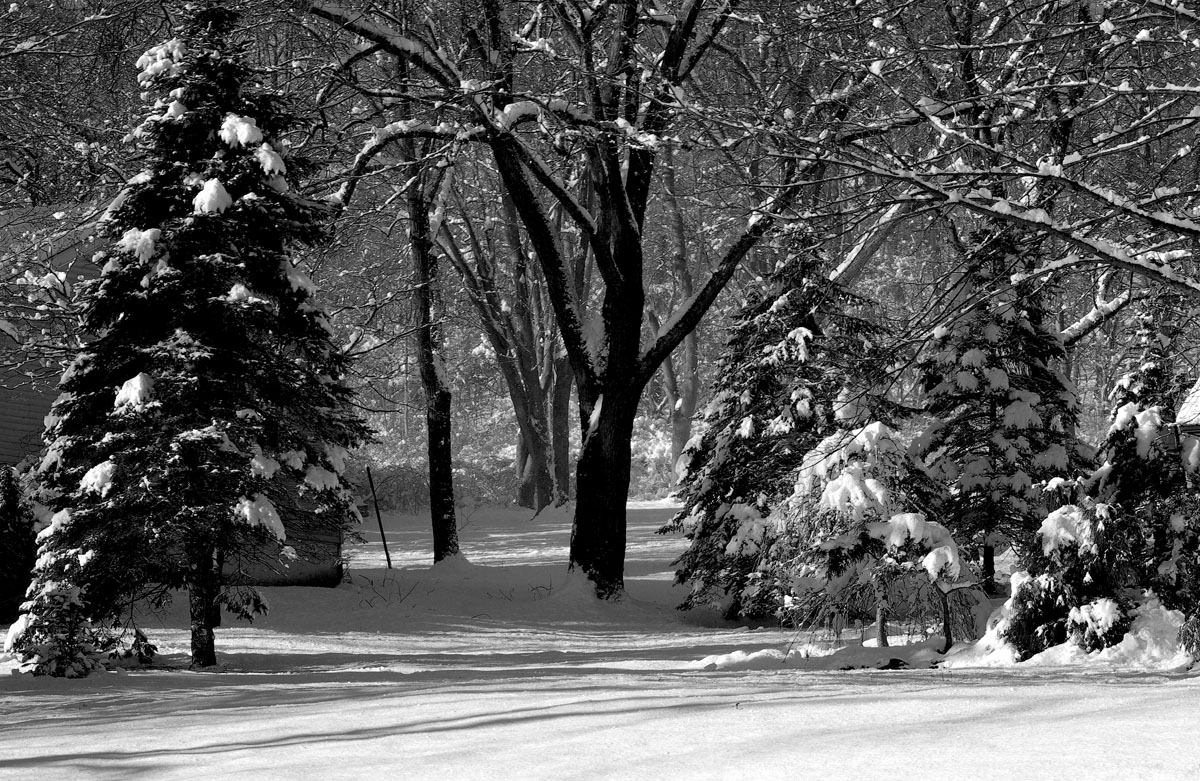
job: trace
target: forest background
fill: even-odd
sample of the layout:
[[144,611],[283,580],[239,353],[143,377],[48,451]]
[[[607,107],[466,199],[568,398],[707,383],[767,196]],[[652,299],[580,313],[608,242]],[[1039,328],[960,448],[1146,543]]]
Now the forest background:
[[[1152,350],[1176,400],[1194,377],[1196,194],[1200,19],[1185,4],[1165,2],[825,3],[762,2],[412,2],[245,3],[243,23],[258,65],[303,121],[289,144],[314,162],[305,190],[336,220],[335,238],[303,261],[329,308],[377,437],[357,466],[374,465],[384,509],[431,504],[435,521],[448,529],[474,504],[513,501],[535,508],[579,495],[571,555],[604,595],[620,592],[625,498],[672,491],[678,462],[717,383],[730,323],[789,259],[819,256],[821,275],[855,297],[848,308],[873,328],[872,342],[888,357],[874,390],[910,420],[933,416],[921,364],[967,312],[1015,297],[1064,346],[1055,366],[1079,392],[1075,434],[1098,447],[1108,430],[1112,388]],[[87,271],[45,266],[48,249],[87,241],[88,226],[140,167],[125,136],[143,112],[133,59],[169,34],[172,20],[159,2],[13,3],[0,13],[0,223],[5,231],[2,329],[15,340],[5,362],[23,372],[53,377],[76,351],[77,285]],[[1011,241],[979,280],[979,236]]]

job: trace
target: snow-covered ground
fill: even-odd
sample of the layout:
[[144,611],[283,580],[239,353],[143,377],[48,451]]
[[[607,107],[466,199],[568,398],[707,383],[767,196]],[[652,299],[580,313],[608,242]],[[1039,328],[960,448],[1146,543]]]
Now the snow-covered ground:
[[[709,615],[680,616],[673,608],[683,594],[671,584],[669,563],[684,542],[653,534],[672,511],[660,504],[631,504],[626,603],[599,605],[565,569],[570,522],[561,514],[531,521],[524,511],[480,511],[465,519],[462,548],[471,562],[430,567],[427,521],[389,517],[388,539],[398,570],[385,571],[378,531],[365,527],[368,544],[351,550],[352,582],[337,589],[266,589],[273,612],[251,626],[231,623],[218,631],[219,670],[200,673],[186,670],[186,623],[176,614],[148,630],[163,652],[157,669],[95,675],[79,682],[10,675],[14,663],[0,660],[0,778],[41,778],[531,778],[1190,778],[1200,778],[1200,673],[1104,665],[844,671],[799,669],[804,652],[825,653],[825,645],[793,632],[724,626]],[[843,658],[873,654],[851,649]]]

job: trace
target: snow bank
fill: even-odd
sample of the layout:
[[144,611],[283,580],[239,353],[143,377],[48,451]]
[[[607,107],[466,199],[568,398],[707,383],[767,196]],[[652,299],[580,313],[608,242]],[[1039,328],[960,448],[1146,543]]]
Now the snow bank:
[[943,657],[940,651],[943,641],[939,636],[919,642],[901,645],[875,646],[873,641],[834,649],[811,643],[789,646],[785,649],[767,648],[754,651],[737,650],[728,653],[711,655],[691,664],[693,668],[708,671],[730,671],[788,669],[815,671],[839,671],[859,669],[888,669],[929,668],[935,666]]

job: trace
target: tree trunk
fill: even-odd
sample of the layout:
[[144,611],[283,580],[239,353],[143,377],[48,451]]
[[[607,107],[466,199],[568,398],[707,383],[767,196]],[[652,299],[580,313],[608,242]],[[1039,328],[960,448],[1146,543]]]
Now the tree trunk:
[[188,587],[189,597],[191,644],[191,668],[211,667],[216,665],[214,622],[213,617],[215,610],[219,610],[217,599],[219,592],[219,574],[213,571],[213,557],[211,551],[197,555],[193,561],[199,564],[197,577]]
[[536,497],[536,489],[534,475],[531,469],[531,462],[525,437],[518,434],[516,456],[514,468],[517,479],[517,487],[515,499],[517,506],[531,509],[535,509]]
[[949,593],[939,588],[941,600],[942,617],[944,642],[941,653],[945,654],[950,650],[953,644],[950,607],[949,602]]
[[886,647],[890,644],[888,640],[887,619],[888,609],[886,585],[876,578],[874,585],[874,593],[876,601],[876,609],[875,632],[878,647]]
[[696,411],[699,393],[698,348],[696,332],[691,332],[683,340],[684,354],[677,381],[678,396],[673,405],[670,415],[670,421],[672,436],[672,470],[676,469],[680,458],[692,435],[692,422]]
[[550,397],[550,427],[552,454],[553,474],[557,493],[556,502],[565,502],[572,497],[571,485],[570,432],[570,406],[573,383],[573,376],[569,360],[565,355],[553,360],[554,380]]
[[985,593],[989,596],[995,596],[996,592],[995,573],[995,549],[993,545],[989,543],[985,543],[982,548],[982,563],[981,570],[982,587]]
[[[429,472],[430,484],[430,503],[433,537],[433,550],[435,563],[459,554],[459,547],[454,500],[451,454],[451,395],[448,390],[436,389],[431,393],[427,382],[426,386]],[[423,365],[422,374],[426,371]]]
[[438,266],[432,243],[427,200],[423,189],[425,176],[417,176],[408,189],[409,233],[414,265],[418,359],[426,403],[427,443],[430,505],[435,563],[459,554],[459,547],[454,500],[451,437],[451,392],[447,384],[441,354],[441,331],[434,314],[438,308]]
[[598,597],[602,599],[619,599],[625,590],[623,580],[626,533],[626,503],[630,478],[631,453],[630,444],[638,397],[637,391],[624,396],[600,397],[594,427],[586,420],[583,447],[577,467],[577,502],[570,546],[570,567],[582,570],[592,582]]

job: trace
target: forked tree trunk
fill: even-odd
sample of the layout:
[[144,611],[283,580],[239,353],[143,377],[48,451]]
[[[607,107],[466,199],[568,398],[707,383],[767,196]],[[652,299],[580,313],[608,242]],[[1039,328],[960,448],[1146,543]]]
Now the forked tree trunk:
[[554,379],[550,396],[550,428],[552,455],[553,475],[557,494],[555,502],[564,502],[572,498],[571,483],[572,472],[570,454],[570,407],[573,384],[573,376],[568,359],[564,356],[553,360]]

